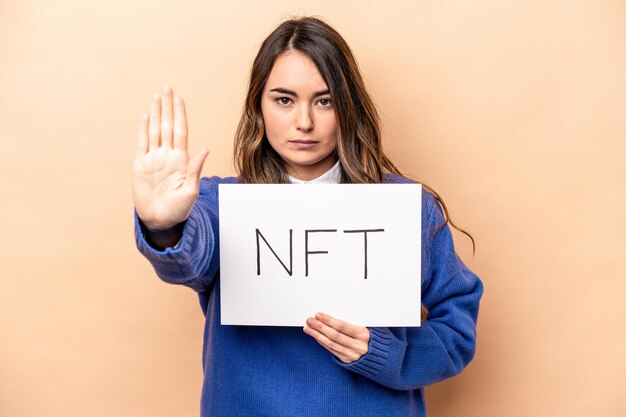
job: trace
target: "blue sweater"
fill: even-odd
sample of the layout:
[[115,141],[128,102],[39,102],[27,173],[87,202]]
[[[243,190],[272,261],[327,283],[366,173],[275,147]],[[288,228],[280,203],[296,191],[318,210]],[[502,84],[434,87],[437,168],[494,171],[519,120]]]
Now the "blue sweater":
[[[182,240],[176,248],[154,249],[146,240],[141,223],[135,211],[135,233],[138,250],[150,261],[159,277],[166,282],[188,286],[197,292],[205,319],[202,359],[204,374],[201,401],[201,417],[265,416],[278,417],[310,416],[323,417],[357,416],[361,417],[426,416],[422,387],[459,374],[474,356],[476,337],[475,327],[483,287],[478,277],[465,266],[454,250],[452,237],[448,227],[436,228],[444,222],[441,209],[433,195],[424,190],[422,214],[422,303],[430,310],[426,321],[416,328],[386,328],[370,327],[369,351],[356,362],[344,364],[298,327],[224,326],[220,324],[219,236],[218,223],[218,183],[237,183],[237,178],[201,178],[199,195],[184,226]],[[385,183],[405,183],[410,181],[394,175],[385,175]]]

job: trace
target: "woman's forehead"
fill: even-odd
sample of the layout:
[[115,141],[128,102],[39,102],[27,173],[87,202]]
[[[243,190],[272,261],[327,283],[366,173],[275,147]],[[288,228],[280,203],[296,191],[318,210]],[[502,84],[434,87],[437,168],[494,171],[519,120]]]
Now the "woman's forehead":
[[290,50],[279,55],[275,60],[266,84],[266,92],[278,88],[286,89],[297,93],[298,95],[303,94],[307,95],[324,90],[328,88],[317,67],[313,61],[306,55],[298,51]]

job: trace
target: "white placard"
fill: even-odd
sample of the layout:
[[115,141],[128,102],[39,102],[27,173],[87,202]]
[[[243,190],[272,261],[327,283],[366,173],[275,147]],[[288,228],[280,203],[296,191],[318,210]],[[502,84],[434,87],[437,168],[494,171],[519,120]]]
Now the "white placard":
[[304,326],[306,319],[321,311],[356,325],[384,327],[420,325],[421,303],[421,184],[219,184],[221,323],[227,325]]

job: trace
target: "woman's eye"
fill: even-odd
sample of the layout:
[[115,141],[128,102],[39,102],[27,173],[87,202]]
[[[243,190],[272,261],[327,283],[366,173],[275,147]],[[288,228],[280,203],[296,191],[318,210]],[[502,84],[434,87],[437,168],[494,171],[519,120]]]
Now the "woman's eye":
[[322,105],[322,107],[329,107],[333,104],[332,103],[331,99],[322,99],[320,100],[319,101],[320,105]]
[[291,101],[291,99],[287,97],[278,97],[276,100],[279,104],[284,105],[288,105]]

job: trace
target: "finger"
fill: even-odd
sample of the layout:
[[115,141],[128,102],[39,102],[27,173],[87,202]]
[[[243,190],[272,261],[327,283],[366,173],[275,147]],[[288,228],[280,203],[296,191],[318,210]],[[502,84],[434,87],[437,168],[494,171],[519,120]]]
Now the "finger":
[[315,318],[323,323],[328,326],[336,330],[341,333],[353,338],[362,340],[369,339],[369,331],[366,327],[357,326],[335,318],[324,313],[316,313]]
[[330,349],[326,349],[328,350],[342,362],[347,364],[348,363],[354,362],[360,358],[351,359],[350,357],[343,355],[338,352],[334,351]]
[[352,362],[359,359],[360,355],[341,345],[334,342],[329,339],[323,334],[307,325],[303,328],[304,332],[314,338],[317,342],[336,356],[345,363]]
[[173,123],[174,125],[173,116],[173,91],[169,86],[165,85],[163,88],[162,99],[161,129],[161,138],[162,146],[173,147],[172,141]]
[[351,337],[346,335],[316,319],[310,318],[306,322],[308,326],[321,333],[331,341],[361,355],[367,353],[367,343],[363,340]]
[[149,149],[155,149],[159,147],[160,130],[161,118],[161,97],[157,92],[154,96],[151,104],[149,126]]
[[173,148],[185,150],[187,149],[187,143],[188,129],[186,115],[186,110],[184,102],[182,98],[176,97],[174,101],[174,131]]
[[189,164],[189,168],[187,174],[187,180],[195,186],[198,182],[200,178],[202,167],[209,153],[209,149],[205,149],[196,154]]
[[320,321],[310,318],[306,322],[308,326],[321,333],[329,339],[340,345],[350,348],[354,348],[356,344],[354,339],[341,333],[334,329],[326,325]]
[[358,360],[358,358],[352,359],[349,357],[340,353],[340,352],[330,349],[326,348],[326,349],[344,363],[349,363]]
[[141,119],[139,129],[138,141],[137,148],[137,156],[145,154],[148,150],[148,113],[144,112]]

